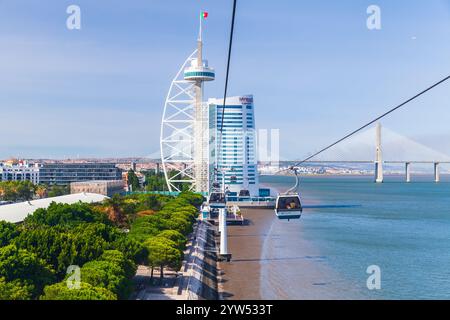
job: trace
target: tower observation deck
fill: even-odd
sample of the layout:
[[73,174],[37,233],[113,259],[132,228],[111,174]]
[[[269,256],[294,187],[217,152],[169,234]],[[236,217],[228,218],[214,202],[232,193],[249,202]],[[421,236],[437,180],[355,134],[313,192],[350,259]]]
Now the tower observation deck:
[[200,27],[196,50],[187,58],[172,82],[166,99],[161,127],[161,136],[160,140],[161,156],[164,174],[170,191],[181,191],[186,188],[198,192],[209,192],[209,170],[208,157],[209,127],[208,120],[209,116],[207,104],[203,102],[203,83],[215,80],[215,70],[208,66],[208,61],[203,59],[202,20],[208,16],[202,13],[200,19]]

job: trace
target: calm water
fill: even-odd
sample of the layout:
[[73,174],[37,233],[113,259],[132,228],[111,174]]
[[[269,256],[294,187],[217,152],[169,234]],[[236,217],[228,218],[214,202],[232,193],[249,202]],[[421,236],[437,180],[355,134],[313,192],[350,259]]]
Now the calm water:
[[[433,177],[415,177],[412,183],[404,183],[402,177],[387,177],[384,184],[374,184],[371,177],[302,177],[300,190],[306,207],[300,221],[288,222],[274,220],[269,236],[265,243],[262,264],[262,293],[264,298],[304,298],[305,279],[300,277],[299,267],[305,268],[305,258],[310,260],[305,273],[312,272],[324,276],[323,283],[314,283],[313,286],[321,286],[320,290],[311,290],[313,298],[420,299],[450,299],[450,179],[444,176],[441,183],[431,182]],[[366,286],[367,275],[366,270],[369,265],[378,265],[381,270],[381,290],[368,290]],[[262,177],[261,182],[283,189],[293,181],[293,177]]]

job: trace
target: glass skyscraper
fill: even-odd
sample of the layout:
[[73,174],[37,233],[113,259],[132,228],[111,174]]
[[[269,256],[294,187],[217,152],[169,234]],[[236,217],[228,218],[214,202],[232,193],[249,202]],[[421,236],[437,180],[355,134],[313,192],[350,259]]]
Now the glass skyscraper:
[[[258,195],[258,183],[256,149],[256,136],[253,97],[252,95],[228,97],[224,108],[223,103],[223,99],[209,99],[208,102],[209,109],[210,155],[210,183],[214,182],[214,169],[216,165],[219,170],[218,175],[218,181],[221,182],[223,172],[225,175],[225,184],[229,191],[238,195],[241,190],[248,190],[251,195]],[[223,121],[223,131],[222,140],[219,139],[221,123],[222,123],[222,113],[224,114]],[[220,146],[220,155],[217,151]]]

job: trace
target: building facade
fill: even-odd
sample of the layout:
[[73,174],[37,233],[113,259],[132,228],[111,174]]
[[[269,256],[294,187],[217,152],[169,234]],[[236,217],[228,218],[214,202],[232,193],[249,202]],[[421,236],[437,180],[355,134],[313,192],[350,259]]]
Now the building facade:
[[122,194],[125,192],[124,185],[124,180],[105,180],[101,181],[96,181],[74,182],[70,183],[70,190],[71,194],[86,193],[91,193],[100,194],[106,196],[111,197],[115,194]]
[[13,162],[10,161],[5,163],[0,163],[0,181],[30,181],[34,184],[39,184],[40,180],[39,167],[32,165],[25,161],[21,161]]
[[[258,195],[259,190],[258,181],[256,151],[256,134],[253,97],[252,95],[228,97],[224,107],[222,99],[208,99],[209,110],[210,148],[209,156],[210,170],[210,181],[214,182],[214,168],[218,167],[218,177],[220,183],[222,179],[222,173],[225,177],[225,185],[231,193],[239,195],[241,191],[249,190],[250,195]],[[220,129],[222,122],[222,113],[223,115],[223,124],[222,139],[219,139],[220,135]]]
[[73,182],[77,182],[97,180],[122,180],[122,171],[113,163],[43,163],[39,169],[39,178],[41,183],[52,185],[67,185]]

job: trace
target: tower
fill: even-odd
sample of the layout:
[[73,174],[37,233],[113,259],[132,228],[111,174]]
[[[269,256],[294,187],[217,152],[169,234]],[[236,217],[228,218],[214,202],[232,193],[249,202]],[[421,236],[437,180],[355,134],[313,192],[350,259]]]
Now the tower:
[[377,122],[376,129],[376,151],[375,172],[375,182],[378,183],[382,183],[383,181],[383,165],[382,160],[381,139],[381,124]]
[[203,103],[203,82],[208,81],[213,81],[215,77],[214,69],[209,67],[207,60],[203,60],[202,22],[207,16],[207,12],[202,12],[200,16],[200,24],[196,50],[189,56],[179,70],[171,85],[166,99],[161,127],[160,149],[163,168],[169,191],[182,191],[184,183],[188,185],[190,190],[201,192],[207,192],[209,188],[208,146],[209,132],[207,104]]

